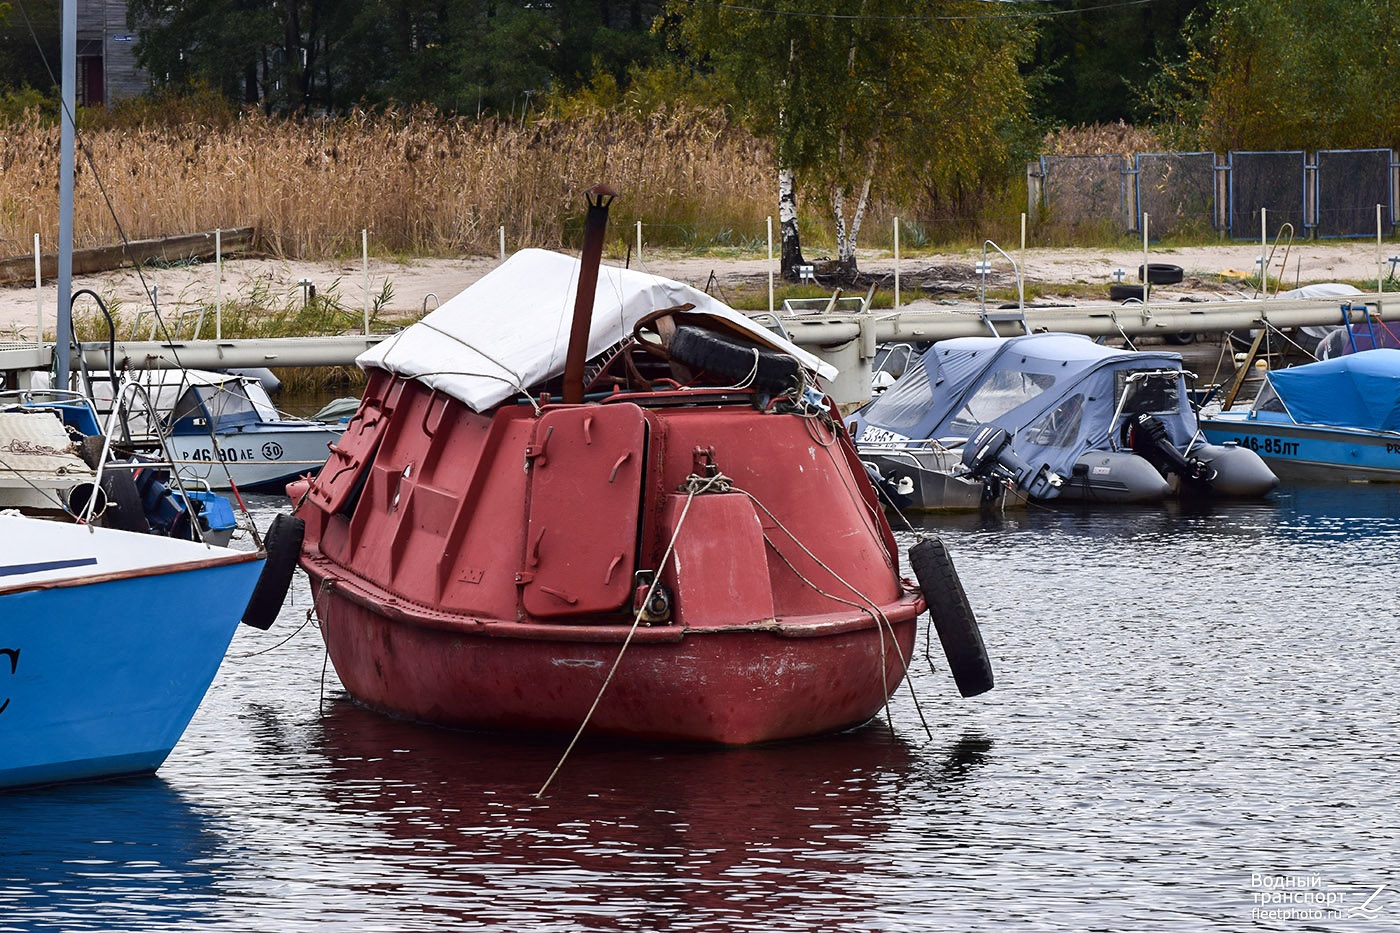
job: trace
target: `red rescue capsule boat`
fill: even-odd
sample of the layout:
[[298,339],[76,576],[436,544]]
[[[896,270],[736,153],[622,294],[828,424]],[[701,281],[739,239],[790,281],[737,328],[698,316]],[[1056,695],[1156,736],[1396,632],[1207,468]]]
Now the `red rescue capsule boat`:
[[[330,658],[350,695],[369,707],[413,719],[461,727],[572,732],[587,720],[588,732],[647,739],[749,744],[845,729],[874,717],[904,677],[924,599],[901,584],[895,541],[847,435],[812,380],[828,366],[697,290],[653,276],[597,265],[610,191],[593,189],[583,262],[540,250],[524,250],[418,323],[359,358],[370,375],[361,404],[317,479],[288,488],[307,527],[302,554]],[[565,306],[578,281],[573,340],[567,342]]]

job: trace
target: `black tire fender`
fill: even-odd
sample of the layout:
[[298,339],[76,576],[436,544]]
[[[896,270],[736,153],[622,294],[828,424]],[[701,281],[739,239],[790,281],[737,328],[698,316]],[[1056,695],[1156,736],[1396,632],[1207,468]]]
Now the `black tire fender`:
[[1144,301],[1144,286],[1137,285],[1114,284],[1109,286],[1109,295],[1111,300],[1117,302],[1132,300]]
[[149,533],[151,529],[145,513],[142,498],[131,472],[127,469],[119,467],[103,471],[100,485],[107,498],[107,508],[100,521],[101,526],[130,532]]
[[791,390],[801,384],[801,368],[797,359],[791,355],[692,325],[678,325],[667,348],[672,358],[689,366],[740,382],[752,376],[751,386],[759,391],[774,394]]
[[963,587],[944,543],[940,538],[930,536],[909,549],[910,564],[921,589],[956,685],[962,697],[973,697],[992,689],[994,677],[979,628]]
[[263,541],[265,556],[264,565],[241,619],[242,623],[266,631],[275,622],[283,604],[299,559],[306,525],[302,519],[288,514],[279,514],[274,519]]
[[1139,279],[1144,280],[1151,284],[1164,285],[1181,283],[1184,278],[1184,270],[1179,265],[1163,263],[1149,263],[1145,266],[1139,265]]

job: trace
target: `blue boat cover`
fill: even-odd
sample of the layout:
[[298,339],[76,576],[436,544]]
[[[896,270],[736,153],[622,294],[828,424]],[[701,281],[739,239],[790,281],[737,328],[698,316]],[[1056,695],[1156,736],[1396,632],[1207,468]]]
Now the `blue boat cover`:
[[1379,348],[1323,361],[1270,372],[1267,379],[1295,422],[1371,430],[1400,431],[1400,349]]
[[[1087,450],[1116,448],[1124,413],[1150,412],[1162,422],[1173,442],[1185,446],[1196,434],[1196,421],[1184,389],[1180,354],[1161,351],[1126,351],[1102,346],[1081,335],[1049,333],[1011,337],[959,337],[935,343],[897,382],[854,416],[856,441],[874,444],[900,443],[902,439],[945,439],[970,437],[983,423],[1007,428],[1016,452],[1032,463],[1045,463],[1058,472],[1068,472],[1078,457]],[[1131,381],[1133,372],[1166,370],[1169,375]]]

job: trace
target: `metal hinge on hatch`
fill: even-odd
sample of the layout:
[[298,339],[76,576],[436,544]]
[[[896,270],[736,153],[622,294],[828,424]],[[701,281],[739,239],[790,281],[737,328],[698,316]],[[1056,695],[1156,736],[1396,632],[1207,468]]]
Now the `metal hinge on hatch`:
[[528,473],[532,461],[537,460],[540,467],[546,464],[545,454],[548,443],[554,431],[554,425],[549,425],[542,440],[537,444],[529,444],[524,448],[525,468]]

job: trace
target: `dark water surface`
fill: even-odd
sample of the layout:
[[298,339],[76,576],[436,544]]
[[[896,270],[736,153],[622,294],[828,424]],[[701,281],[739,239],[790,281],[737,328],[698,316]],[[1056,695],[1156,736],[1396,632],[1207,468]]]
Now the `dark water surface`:
[[[1175,508],[1043,511],[926,520],[948,542],[994,659],[999,685],[986,697],[960,700],[936,652],[932,670],[921,645],[910,681],[928,728],[903,689],[890,716],[850,734],[771,748],[714,751],[588,745],[574,752],[544,800],[532,796],[555,767],[561,744],[466,735],[401,723],[354,707],[327,666],[314,623],[301,628],[310,601],[304,578],[273,632],[241,631],[200,713],[157,779],[1,795],[0,930],[435,930],[451,924],[474,930],[972,930],[1012,924],[1029,930],[1394,929],[1400,926],[1400,726],[1396,566],[1400,563],[1400,488],[1355,486],[1282,489],[1275,501],[1190,514]],[[1318,902],[1333,916],[1261,920],[1258,910],[1306,910]],[[263,525],[278,502],[259,501]]]

